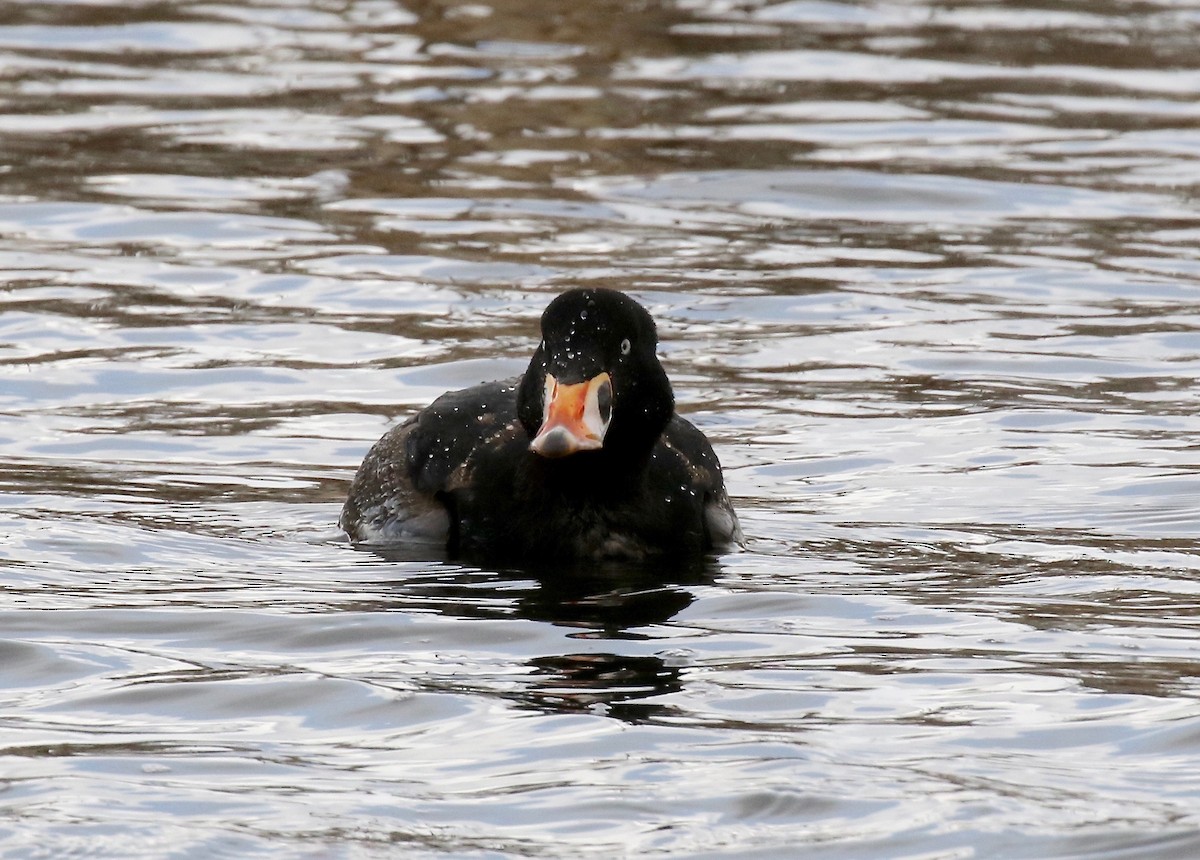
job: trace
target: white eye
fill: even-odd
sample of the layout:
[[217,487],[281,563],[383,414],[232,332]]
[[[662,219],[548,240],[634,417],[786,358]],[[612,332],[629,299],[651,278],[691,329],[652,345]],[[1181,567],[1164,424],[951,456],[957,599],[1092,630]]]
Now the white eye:
[[622,355],[628,355],[631,350],[631,341],[627,338],[623,339],[620,345],[620,350]]

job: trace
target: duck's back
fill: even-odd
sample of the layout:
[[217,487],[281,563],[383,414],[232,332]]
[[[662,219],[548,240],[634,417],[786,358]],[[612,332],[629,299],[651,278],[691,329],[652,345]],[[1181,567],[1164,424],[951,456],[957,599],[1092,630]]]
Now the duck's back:
[[559,559],[642,559],[654,556],[697,553],[742,538],[725,490],[719,463],[703,433],[675,414],[647,456],[633,463],[599,451],[549,461],[529,451],[529,438],[517,415],[515,381],[485,384],[447,394],[380,439],[365,458],[355,478],[342,513],[341,525],[355,540],[371,543],[428,543],[474,557],[531,561]]
[[516,416],[515,387],[513,381],[486,383],[442,395],[429,406],[383,436],[367,454],[354,479],[341,515],[341,526],[354,540],[372,543],[424,542],[446,544],[451,537],[452,523],[442,496],[453,474],[482,446],[501,434],[520,429]]
[[451,478],[447,496],[458,528],[459,548],[471,555],[541,561],[569,559],[640,561],[653,558],[688,557],[741,540],[740,528],[725,490],[719,463],[703,433],[676,414],[646,456],[634,461],[606,452],[588,452],[550,461],[528,452],[528,439],[522,435],[500,435],[494,444],[480,448]]

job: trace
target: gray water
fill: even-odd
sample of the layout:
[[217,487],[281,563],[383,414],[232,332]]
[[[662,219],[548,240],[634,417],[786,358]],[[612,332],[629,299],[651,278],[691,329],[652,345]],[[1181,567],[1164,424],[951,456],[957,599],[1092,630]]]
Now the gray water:
[[[651,2],[44,2],[0,6],[0,858],[256,858],[498,857],[1181,858],[1200,856],[1200,418],[1200,2]],[[536,341],[537,315],[555,293],[581,283],[627,289],[655,313],[681,410],[713,439],[748,538],[747,551],[720,556],[685,577],[641,571],[553,576],[359,552],[338,536],[336,518],[354,468],[384,429],[448,389],[520,372]]]

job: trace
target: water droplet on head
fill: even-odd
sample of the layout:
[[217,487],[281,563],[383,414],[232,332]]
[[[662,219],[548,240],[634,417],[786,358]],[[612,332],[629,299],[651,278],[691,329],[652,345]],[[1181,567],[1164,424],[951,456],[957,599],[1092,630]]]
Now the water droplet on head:
[[588,311],[586,309],[581,310],[579,315],[581,320],[586,320],[588,316]]

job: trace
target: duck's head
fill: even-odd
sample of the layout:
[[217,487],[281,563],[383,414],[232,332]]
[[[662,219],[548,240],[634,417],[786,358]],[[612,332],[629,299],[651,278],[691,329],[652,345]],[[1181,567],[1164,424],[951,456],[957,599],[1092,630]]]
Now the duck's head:
[[590,451],[648,452],[669,422],[674,410],[673,392],[656,354],[657,334],[653,319],[639,303],[620,292],[598,288],[570,290],[553,300],[541,317],[542,337],[518,392],[518,415],[530,437],[530,450],[544,458],[553,459]]

